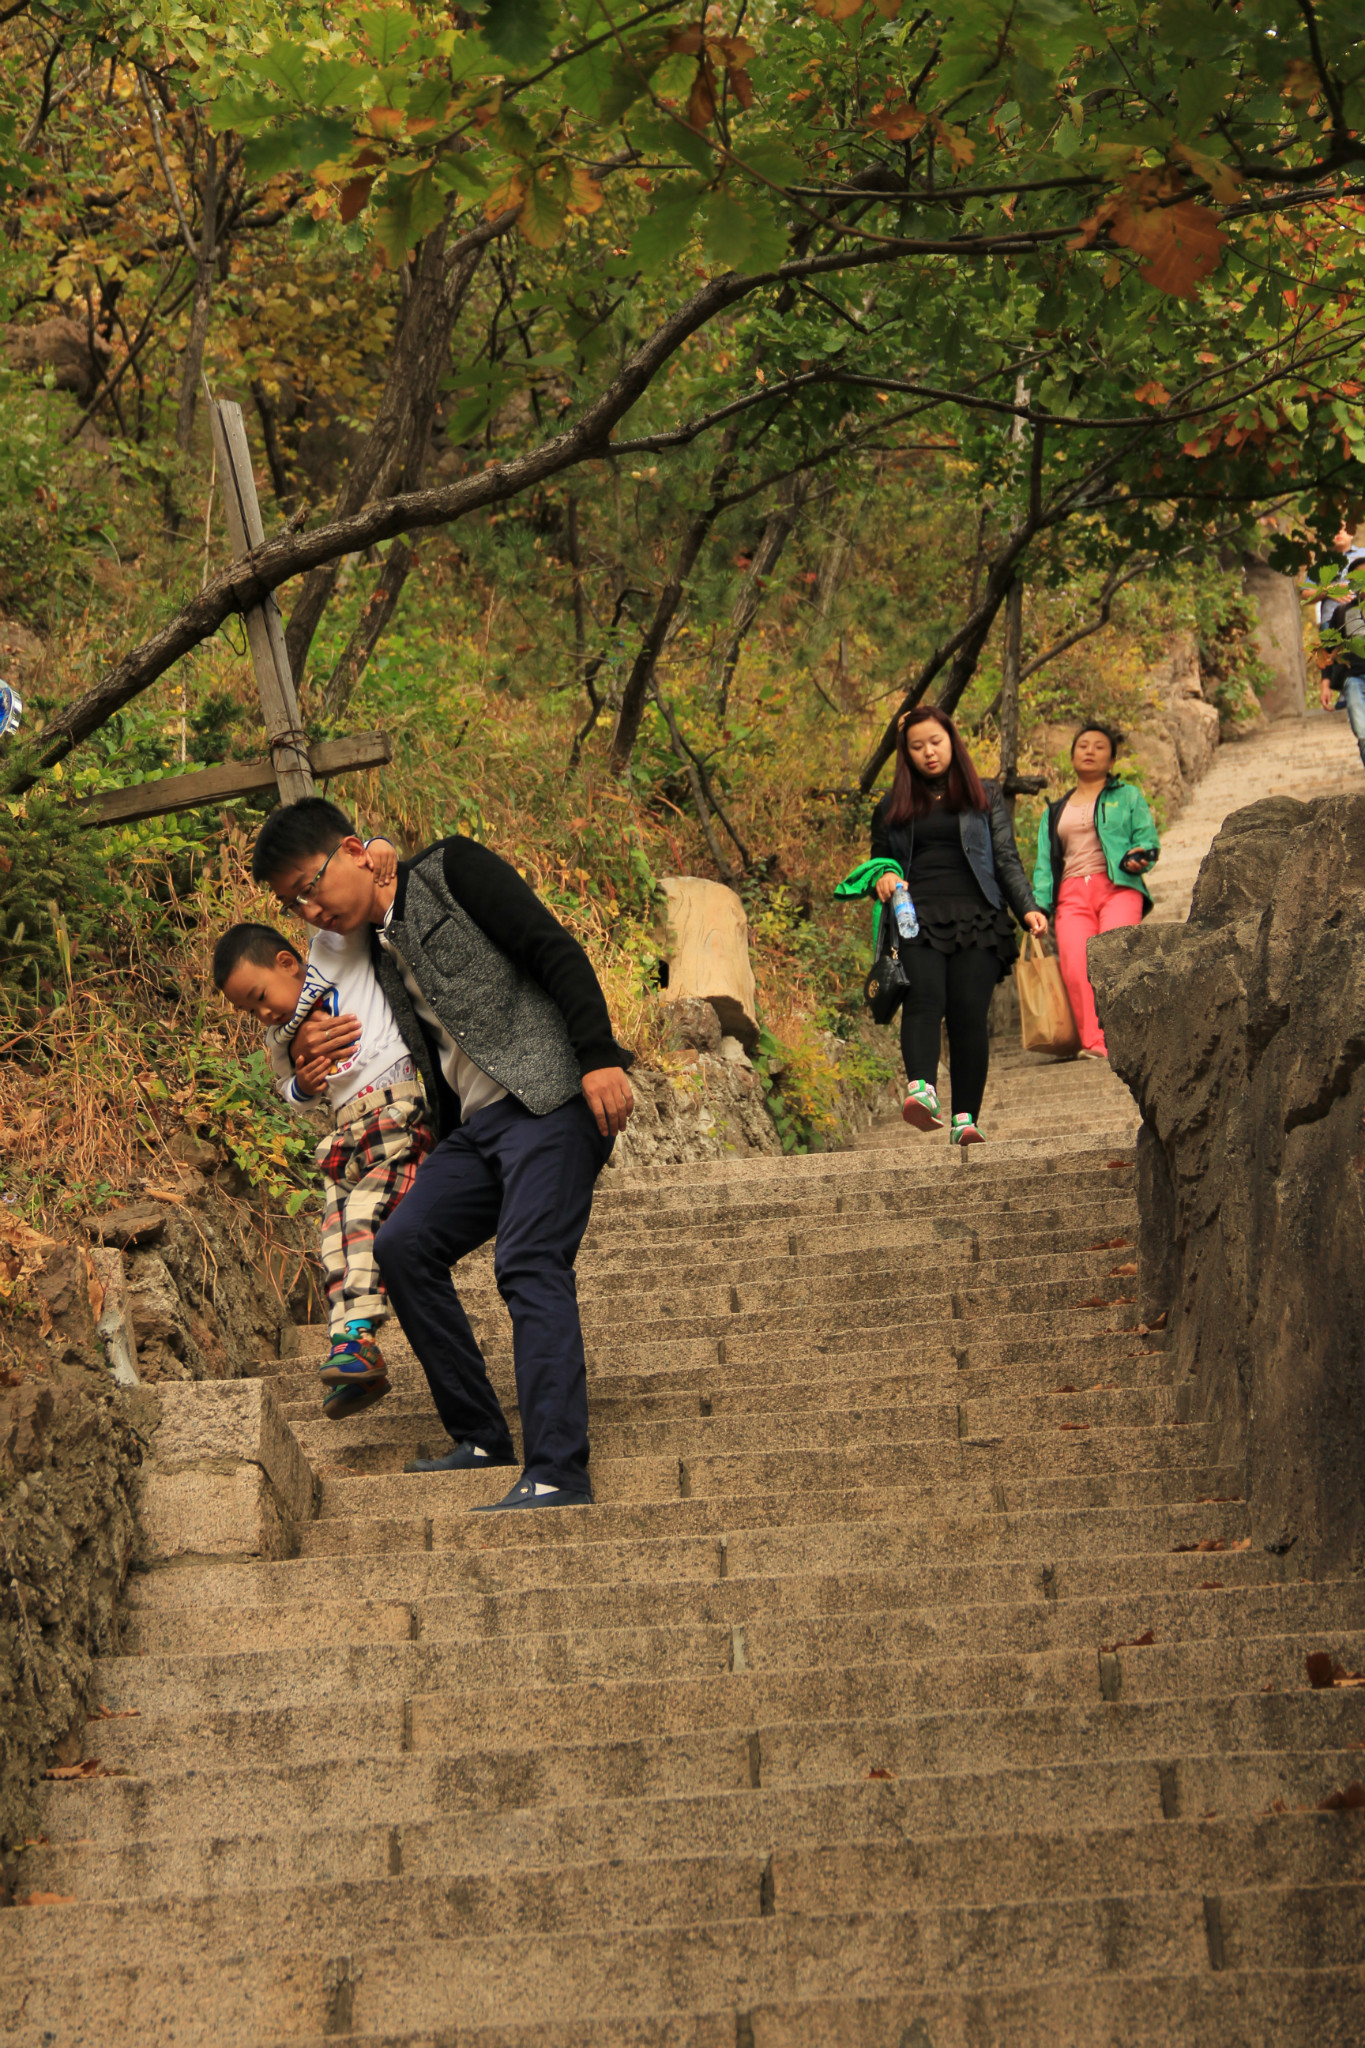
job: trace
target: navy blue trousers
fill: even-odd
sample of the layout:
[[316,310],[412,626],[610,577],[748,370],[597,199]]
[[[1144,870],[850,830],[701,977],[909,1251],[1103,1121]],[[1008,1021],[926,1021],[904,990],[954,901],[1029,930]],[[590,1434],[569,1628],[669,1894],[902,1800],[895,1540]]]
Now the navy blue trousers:
[[452,1440],[472,1442],[501,1457],[513,1451],[508,1426],[450,1272],[459,1259],[496,1236],[494,1277],[511,1316],[525,1477],[574,1491],[588,1492],[588,1426],[586,1370],[574,1275],[575,1257],[590,1216],[594,1184],[612,1149],[580,1095],[547,1116],[534,1116],[511,1096],[488,1107],[441,1141],[423,1163],[409,1194],[380,1227],[374,1252],[395,1312],[427,1376],[438,1413]]

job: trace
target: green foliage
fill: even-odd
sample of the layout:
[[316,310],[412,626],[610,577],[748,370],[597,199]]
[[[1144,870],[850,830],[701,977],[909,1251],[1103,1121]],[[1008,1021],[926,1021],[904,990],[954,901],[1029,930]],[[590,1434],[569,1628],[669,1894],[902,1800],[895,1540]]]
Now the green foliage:
[[70,807],[48,794],[34,793],[23,801],[0,805],[0,1005],[10,1022],[31,1023],[46,1007],[65,1000],[68,972],[90,973],[107,957],[118,920],[127,918],[134,908],[128,890],[109,882],[98,837],[80,828]]

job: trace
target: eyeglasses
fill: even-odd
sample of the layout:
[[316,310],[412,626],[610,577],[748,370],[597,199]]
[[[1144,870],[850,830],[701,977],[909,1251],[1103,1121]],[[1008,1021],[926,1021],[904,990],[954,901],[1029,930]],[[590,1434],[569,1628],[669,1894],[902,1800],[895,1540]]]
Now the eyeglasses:
[[285,908],[300,913],[306,904],[317,901],[317,893],[330,862],[340,850],[339,845],[327,858],[309,882],[299,891],[290,898],[280,898]]

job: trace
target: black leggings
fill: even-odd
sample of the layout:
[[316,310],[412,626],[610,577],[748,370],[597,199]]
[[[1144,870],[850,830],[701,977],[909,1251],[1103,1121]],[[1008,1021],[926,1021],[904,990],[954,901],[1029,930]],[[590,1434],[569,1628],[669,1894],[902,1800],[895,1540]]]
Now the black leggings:
[[996,950],[974,947],[944,955],[927,945],[908,945],[901,950],[901,963],[909,983],[901,1013],[901,1048],[908,1078],[937,1084],[941,1024],[946,1020],[949,1043],[952,1111],[978,1117],[987,1080],[989,1053],[987,1016],[1002,964]]

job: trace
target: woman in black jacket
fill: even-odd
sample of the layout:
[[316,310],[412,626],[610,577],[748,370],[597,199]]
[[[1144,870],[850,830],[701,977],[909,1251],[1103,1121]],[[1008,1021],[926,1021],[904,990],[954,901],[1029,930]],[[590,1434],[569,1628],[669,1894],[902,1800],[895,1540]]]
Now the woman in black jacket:
[[[980,1142],[977,1120],[986,1084],[989,1052],[987,1017],[994,986],[1014,965],[1016,944],[1009,913],[1038,936],[1048,924],[1028,886],[1003,798],[994,782],[983,784],[949,716],[925,705],[908,712],[898,732],[894,785],[874,811],[871,829],[871,857],[896,861],[903,871],[919,924],[918,936],[899,939],[901,963],[909,984],[901,1012],[901,1045],[909,1087],[903,1111],[906,1121],[923,1130],[942,1128],[937,1086],[941,1023],[947,1023],[952,1094],[951,1143]],[[888,918],[898,878],[887,873],[874,885]]]

